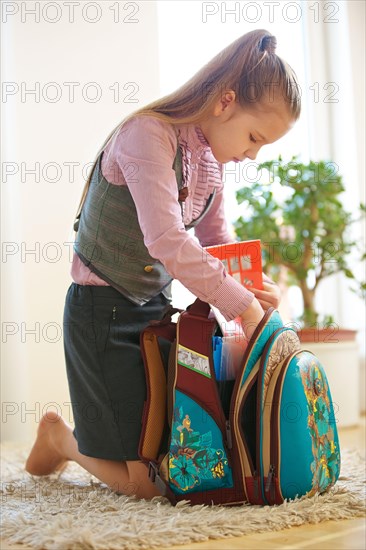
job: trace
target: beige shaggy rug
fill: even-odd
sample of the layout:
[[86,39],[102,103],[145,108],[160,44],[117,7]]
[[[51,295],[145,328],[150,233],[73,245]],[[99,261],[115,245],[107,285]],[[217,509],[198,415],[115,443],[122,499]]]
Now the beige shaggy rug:
[[328,494],[300,499],[277,506],[257,506],[245,505],[232,507],[214,506],[189,506],[185,501],[174,508],[164,497],[157,497],[150,501],[138,500],[133,497],[117,496],[75,463],[70,463],[59,477],[32,477],[24,471],[23,467],[29,448],[24,446],[2,445],[2,536],[12,543],[20,542],[37,549],[67,550],[94,549],[100,550],[147,549],[243,535],[251,533],[283,529],[308,523],[316,523],[327,520],[348,519],[365,515],[365,462],[357,451],[343,451],[341,475],[337,483]]

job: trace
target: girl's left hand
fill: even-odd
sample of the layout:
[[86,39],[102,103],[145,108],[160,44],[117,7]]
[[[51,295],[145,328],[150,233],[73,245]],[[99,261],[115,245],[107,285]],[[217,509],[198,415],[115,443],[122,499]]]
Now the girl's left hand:
[[277,309],[280,303],[281,297],[281,292],[279,286],[276,284],[263,281],[263,290],[255,289],[257,288],[250,287],[250,291],[254,294],[264,310],[268,310],[269,307],[273,307]]

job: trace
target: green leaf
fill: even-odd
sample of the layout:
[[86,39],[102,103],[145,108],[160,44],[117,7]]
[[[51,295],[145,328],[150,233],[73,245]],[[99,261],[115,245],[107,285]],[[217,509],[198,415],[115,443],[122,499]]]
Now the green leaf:
[[[343,207],[342,194],[344,190],[343,178],[336,163],[328,159],[318,161],[310,160],[307,164],[302,162],[300,155],[293,155],[290,161],[285,161],[280,154],[277,159],[268,160],[260,164],[258,168],[262,175],[259,181],[238,190],[236,195],[238,203],[243,205],[242,214],[234,225],[237,236],[240,240],[261,239],[264,268],[272,276],[278,276],[281,267],[286,267],[291,283],[302,288],[304,296],[313,290],[314,280],[318,281],[339,272],[343,272],[347,278],[356,280],[347,263],[347,255],[358,248],[359,244],[349,237],[349,226],[357,220]],[[316,322],[318,315],[314,309],[308,307],[303,316],[304,323]],[[360,211],[363,216],[366,210],[365,205],[360,205]],[[362,284],[357,282],[359,291],[364,294]]]

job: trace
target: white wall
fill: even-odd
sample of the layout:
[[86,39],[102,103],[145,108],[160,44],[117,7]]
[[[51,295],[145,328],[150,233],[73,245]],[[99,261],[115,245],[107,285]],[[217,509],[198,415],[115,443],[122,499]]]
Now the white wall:
[[[73,241],[72,224],[85,180],[85,166],[94,160],[97,152],[109,133],[127,113],[159,96],[158,44],[155,2],[144,2],[120,2],[119,22],[113,19],[118,16],[111,8],[116,2],[81,2],[75,10],[73,23],[63,2],[58,2],[59,12],[54,8],[39,14],[39,21],[20,7],[31,9],[35,2],[12,2],[7,4],[18,5],[20,12],[7,16],[3,10],[3,74],[3,89],[7,82],[7,91],[19,89],[14,95],[3,96],[2,110],[5,139],[2,152],[3,172],[2,197],[2,302],[1,307],[2,329],[2,392],[3,410],[2,439],[32,438],[43,407],[54,401],[66,417],[70,416],[69,397],[65,371],[62,335],[62,318],[65,295],[70,282],[70,245],[64,244]],[[66,82],[76,82],[81,85],[75,88],[75,102],[70,102]],[[22,100],[21,89],[34,89],[37,84],[41,90],[38,98],[28,93]],[[34,168],[39,163],[39,180],[24,171]],[[74,179],[70,178],[67,163],[76,162]],[[119,83],[119,98],[108,88]],[[51,102],[57,89],[62,92],[59,101]],[[93,102],[96,89],[101,93],[100,101]],[[47,21],[60,15],[60,21],[53,23]],[[6,177],[4,170],[18,171]],[[46,87],[49,82],[55,82],[57,87]],[[25,252],[40,247],[36,254]],[[98,87],[85,86],[92,82]],[[36,334],[26,333],[33,328]],[[138,103],[127,102],[137,98]]]

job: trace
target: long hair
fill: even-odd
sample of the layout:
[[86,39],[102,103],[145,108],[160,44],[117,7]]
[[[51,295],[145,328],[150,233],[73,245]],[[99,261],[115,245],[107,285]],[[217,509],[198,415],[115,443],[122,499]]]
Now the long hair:
[[91,176],[99,156],[109,141],[115,137],[124,123],[132,117],[143,115],[150,116],[172,124],[198,123],[207,118],[215,104],[225,90],[234,90],[240,106],[252,111],[259,107],[272,111],[282,107],[284,103],[292,120],[295,121],[299,118],[301,109],[300,90],[295,73],[291,67],[275,53],[277,42],[275,37],[265,30],[253,30],[240,37],[224,49],[205,65],[188,81],[174,92],[150,103],[125,117],[109,135],[98,152],[83,191],[78,208],[78,216],[84,203],[90,184]]

